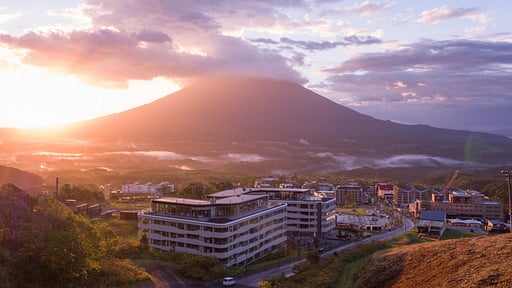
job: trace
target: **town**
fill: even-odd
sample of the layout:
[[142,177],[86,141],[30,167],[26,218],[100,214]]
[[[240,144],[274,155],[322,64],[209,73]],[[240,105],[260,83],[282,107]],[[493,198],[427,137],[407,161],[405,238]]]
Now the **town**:
[[[403,219],[398,220],[394,213],[399,213],[402,217],[416,220],[417,233],[440,237],[449,227],[482,233],[509,232],[511,226],[505,222],[503,204],[489,199],[478,191],[450,188],[451,182],[444,188],[421,188],[397,186],[390,183],[378,183],[373,186],[362,186],[355,182],[338,185],[317,181],[307,181],[300,187],[292,181],[276,183],[277,179],[270,177],[256,180],[253,187],[239,187],[210,194],[204,200],[169,197],[156,197],[151,200],[151,207],[138,213],[139,235],[147,238],[150,247],[165,251],[169,250],[218,258],[227,266],[245,266],[289,246],[307,249],[318,249],[320,243],[328,239],[341,239],[370,234],[366,232],[389,230],[403,224]],[[343,213],[341,207],[364,207],[369,213],[362,215]],[[140,196],[149,194],[140,192]]]

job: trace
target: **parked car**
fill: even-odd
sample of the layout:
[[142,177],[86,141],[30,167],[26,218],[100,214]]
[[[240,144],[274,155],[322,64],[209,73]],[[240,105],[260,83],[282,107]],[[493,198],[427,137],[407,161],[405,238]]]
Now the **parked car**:
[[236,280],[232,277],[225,277],[223,280],[223,286],[234,286],[236,284]]

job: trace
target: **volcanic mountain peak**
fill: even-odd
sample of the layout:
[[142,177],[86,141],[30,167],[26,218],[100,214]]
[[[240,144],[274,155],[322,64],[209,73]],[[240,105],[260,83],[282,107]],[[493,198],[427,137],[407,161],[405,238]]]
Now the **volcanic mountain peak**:
[[273,159],[282,157],[295,158],[299,155],[322,153],[335,157],[350,155],[356,157],[392,157],[396,155],[426,155],[464,161],[481,161],[495,163],[512,163],[512,140],[502,136],[464,131],[434,128],[424,125],[407,125],[378,120],[349,109],[295,83],[258,78],[220,77],[204,79],[156,101],[130,110],[80,123],[71,131],[71,135],[95,141],[144,144],[147,149],[162,149],[176,152],[178,143],[196,155],[204,155],[214,151],[230,154],[233,143],[244,143],[243,153],[260,153],[274,151]]
[[261,141],[288,140],[334,133],[348,124],[363,123],[376,120],[339,105],[297,84],[281,81],[256,78],[208,78],[151,103],[126,111],[89,121],[80,129],[89,136],[100,136],[105,139],[116,137],[130,139],[134,141],[181,140],[185,139],[206,141],[223,142],[256,140]]

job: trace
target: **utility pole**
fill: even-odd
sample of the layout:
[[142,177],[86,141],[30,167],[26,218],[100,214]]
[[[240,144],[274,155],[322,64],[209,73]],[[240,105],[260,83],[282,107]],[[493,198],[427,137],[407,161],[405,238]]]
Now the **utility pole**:
[[511,182],[512,170],[501,170],[501,173],[504,174],[507,180],[507,185],[509,200],[509,215],[510,229],[511,234],[512,232],[512,203],[511,186]]

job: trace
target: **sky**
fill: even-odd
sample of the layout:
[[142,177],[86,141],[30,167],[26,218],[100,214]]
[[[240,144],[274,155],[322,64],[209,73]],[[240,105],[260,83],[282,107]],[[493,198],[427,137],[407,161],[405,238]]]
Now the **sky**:
[[266,77],[296,82],[344,106],[379,119],[408,124],[424,124],[437,127],[489,132],[512,136],[512,22],[509,15],[512,10],[512,1],[402,1],[262,0],[169,1],[163,0],[102,0],[10,1],[0,0],[0,127],[41,127],[93,118],[129,109],[153,101],[177,90],[198,78],[211,75],[237,75]]

